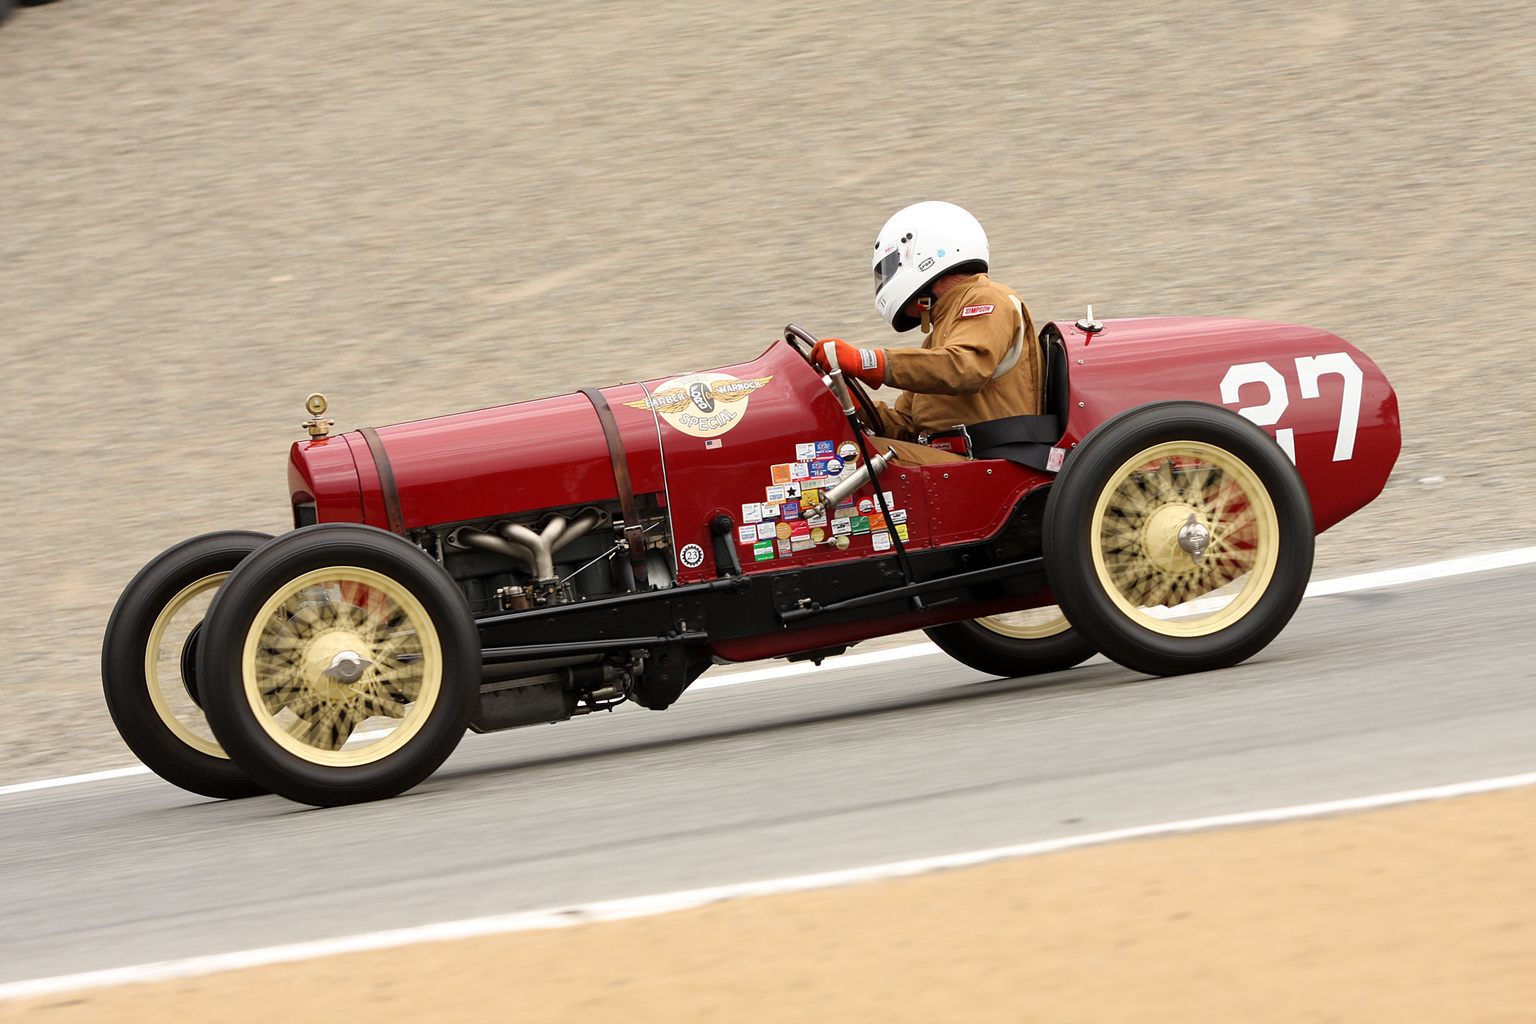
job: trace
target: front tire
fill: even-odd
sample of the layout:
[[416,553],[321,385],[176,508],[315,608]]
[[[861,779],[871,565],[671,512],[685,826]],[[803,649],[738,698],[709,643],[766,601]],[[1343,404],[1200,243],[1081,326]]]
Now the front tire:
[[1043,524],[1047,579],[1067,617],[1108,657],[1129,668],[1155,676],[1219,669],[1244,661],[1266,646],[1287,624],[1302,599],[1310,575],[1315,540],[1310,502],[1299,473],[1279,446],[1258,427],[1229,410],[1196,402],[1162,402],[1132,409],[1103,423],[1072,453],[1051,492]]
[[102,678],[105,700],[114,723],[132,752],[156,774],[179,787],[204,796],[233,799],[266,792],[231,761],[214,736],[202,710],[195,682],[190,674],[204,613],[218,588],[238,564],[272,538],[264,533],[229,531],[203,535],[175,545],[148,563],[125,588],[107,624],[102,647]]
[[1059,607],[1052,606],[930,627],[924,630],[930,639],[947,654],[969,667],[988,674],[1012,678],[1062,671],[1074,667],[1095,654],[1097,649],[1080,631],[1073,629]]
[[348,524],[313,526],[278,539],[232,573],[210,609],[197,667],[210,724],[235,761],[272,791],[299,802],[329,806],[386,798],[406,791],[435,771],[458,744],[479,699],[480,640],[464,595],[442,567],[407,541],[379,529]]

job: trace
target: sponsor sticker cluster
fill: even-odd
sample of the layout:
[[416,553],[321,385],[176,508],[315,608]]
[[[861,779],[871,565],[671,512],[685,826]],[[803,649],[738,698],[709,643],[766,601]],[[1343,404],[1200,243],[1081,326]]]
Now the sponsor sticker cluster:
[[833,440],[796,443],[793,461],[769,465],[762,497],[741,504],[741,523],[736,534],[739,545],[751,548],[754,562],[791,558],[825,545],[845,551],[867,536],[876,553],[892,549],[892,532],[903,541],[908,540],[907,511],[895,508],[891,491],[884,492],[885,504],[891,510],[889,524],[872,496],[846,498],[830,511],[819,508],[824,490],[834,487],[854,463],[846,451],[840,455]]

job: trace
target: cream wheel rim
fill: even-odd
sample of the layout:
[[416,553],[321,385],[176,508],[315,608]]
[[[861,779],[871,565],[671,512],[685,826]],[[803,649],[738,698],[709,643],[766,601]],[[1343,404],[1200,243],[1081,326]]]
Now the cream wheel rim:
[[178,740],[200,753],[224,759],[229,757],[214,738],[205,716],[186,688],[181,669],[185,644],[192,631],[203,619],[214,592],[220,587],[229,574],[221,572],[206,576],[187,585],[163,606],[152,627],[145,649],[144,673],[148,693],[155,710],[165,725]]
[[1279,560],[1279,518],[1272,497],[1253,469],[1226,449],[1205,442],[1175,441],[1149,447],[1122,463],[1101,491],[1091,522],[1091,548],[1094,567],[1105,592],[1120,611],[1147,628],[1169,637],[1199,637],[1220,631],[1247,615],[1268,590]]
[[408,745],[429,719],[442,691],[442,646],[426,609],[410,591],[388,576],[362,567],[338,566],[311,571],[278,588],[257,613],[248,632],[242,658],[243,687],[250,707],[265,732],[284,749],[314,764],[346,768],[375,762]]
[[1030,640],[1046,639],[1067,631],[1071,626],[1063,612],[1055,605],[1041,607],[980,618],[973,620],[983,628],[1000,635],[1015,639]]

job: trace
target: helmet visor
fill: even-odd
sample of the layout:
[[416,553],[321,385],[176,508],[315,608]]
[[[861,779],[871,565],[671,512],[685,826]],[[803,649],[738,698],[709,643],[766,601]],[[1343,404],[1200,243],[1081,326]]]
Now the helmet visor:
[[895,274],[900,266],[901,258],[901,252],[897,250],[891,252],[884,257],[874,266],[873,271],[876,278],[876,289],[877,293]]

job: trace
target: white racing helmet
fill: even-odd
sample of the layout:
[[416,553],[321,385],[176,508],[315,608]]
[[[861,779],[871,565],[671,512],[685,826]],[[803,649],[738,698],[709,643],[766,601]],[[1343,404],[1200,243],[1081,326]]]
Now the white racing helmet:
[[967,210],[948,202],[930,201],[908,206],[892,216],[881,230],[874,247],[873,268],[877,280],[875,305],[877,310],[898,333],[917,327],[919,320],[903,312],[912,299],[925,293],[938,278],[953,273],[981,273],[989,267],[989,246],[983,227]]

